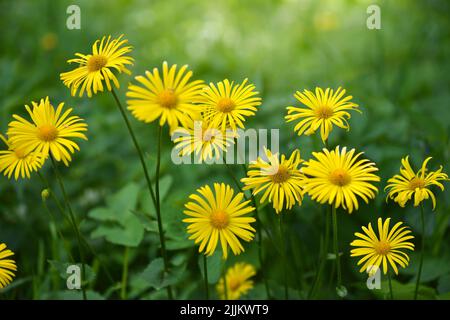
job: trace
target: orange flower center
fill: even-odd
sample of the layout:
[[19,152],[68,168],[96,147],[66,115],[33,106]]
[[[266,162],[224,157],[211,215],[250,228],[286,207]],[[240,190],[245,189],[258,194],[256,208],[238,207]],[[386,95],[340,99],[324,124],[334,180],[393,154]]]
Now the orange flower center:
[[375,248],[376,252],[380,255],[385,255],[389,253],[391,248],[390,244],[386,241],[379,241],[375,246]]
[[290,175],[288,169],[283,166],[280,165],[277,172],[271,176],[271,178],[274,183],[282,183],[286,181],[290,178]]
[[417,188],[421,189],[425,187],[425,183],[424,179],[418,177],[415,177],[409,182],[409,186],[410,190],[414,191]]
[[55,126],[46,124],[47,125],[43,125],[38,128],[38,137],[40,140],[47,141],[47,142],[52,141],[56,139],[58,135],[58,131],[56,127]]
[[239,280],[235,278],[233,278],[229,280],[229,287],[231,291],[235,291],[239,288],[241,284]]
[[315,110],[316,116],[321,119],[327,119],[331,117],[334,113],[333,109],[328,106],[321,106]]
[[340,169],[336,169],[330,174],[329,179],[329,180],[332,184],[340,186],[344,186],[350,183],[351,181],[351,177],[346,170]]
[[107,58],[101,55],[93,55],[88,59],[87,63],[87,67],[89,72],[93,72],[101,70],[102,68],[106,66],[108,60],[107,59]]
[[20,159],[24,159],[27,155],[24,151],[23,149],[15,149],[14,152],[17,158]]
[[227,227],[229,223],[229,216],[225,211],[221,210],[217,210],[211,214],[210,218],[210,222],[212,227],[218,229],[223,229]]
[[162,91],[158,94],[159,103],[162,107],[170,109],[173,108],[177,105],[178,99],[173,89],[166,89]]
[[229,98],[223,98],[219,100],[217,104],[217,110],[219,110],[221,112],[226,113],[230,112],[235,108],[235,104],[234,101]]

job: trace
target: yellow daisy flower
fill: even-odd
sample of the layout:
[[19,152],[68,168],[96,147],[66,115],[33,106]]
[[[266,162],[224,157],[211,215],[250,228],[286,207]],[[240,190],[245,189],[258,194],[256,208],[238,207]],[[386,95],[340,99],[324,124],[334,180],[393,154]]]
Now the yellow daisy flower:
[[239,238],[245,241],[251,241],[254,237],[255,229],[249,224],[256,221],[254,217],[244,216],[253,211],[254,207],[250,206],[248,201],[241,202],[244,197],[243,193],[239,193],[234,197],[234,191],[230,186],[223,183],[214,183],[214,193],[208,185],[202,187],[197,190],[197,194],[190,195],[191,201],[184,205],[188,209],[183,212],[190,217],[182,221],[189,224],[187,230],[190,235],[189,239],[194,239],[196,244],[200,242],[199,252],[203,252],[207,255],[213,254],[219,241],[221,245],[224,259],[228,257],[228,247],[229,245],[234,255],[238,255],[245,250],[239,240]]
[[333,205],[337,208],[341,206],[350,213],[359,208],[357,196],[361,198],[368,204],[369,199],[373,199],[378,189],[372,183],[381,179],[372,172],[378,171],[374,163],[366,159],[358,159],[362,153],[355,155],[355,149],[351,149],[348,153],[346,147],[340,149],[338,145],[335,150],[330,151],[324,148],[322,152],[313,152],[313,156],[318,160],[312,159],[305,163],[302,171],[306,176],[304,189],[313,199],[320,203],[326,203]]
[[15,276],[14,271],[17,271],[17,267],[15,261],[12,259],[5,259],[14,255],[14,254],[11,250],[7,249],[6,250],[7,246],[3,243],[0,243],[0,289],[2,289],[12,282],[12,281]]
[[141,84],[137,85],[130,84],[126,96],[131,99],[127,100],[128,108],[132,113],[134,117],[141,121],[148,123],[152,122],[158,118],[161,127],[167,122],[171,131],[175,130],[180,124],[185,126],[189,119],[198,116],[200,112],[199,107],[194,104],[199,101],[201,90],[205,83],[201,80],[189,81],[194,73],[191,71],[186,72],[188,66],[184,65],[177,72],[177,65],[173,65],[169,68],[167,62],[164,62],[162,68],[162,78],[158,69],[154,67],[153,72],[146,71],[144,76],[138,76],[134,78]]
[[347,121],[351,116],[348,110],[355,110],[359,112],[358,105],[350,101],[354,97],[350,96],[345,96],[346,90],[339,88],[335,91],[329,88],[324,91],[322,88],[316,88],[314,93],[305,89],[303,93],[297,91],[293,96],[305,106],[303,107],[287,106],[288,114],[285,118],[288,122],[299,120],[294,129],[299,136],[303,134],[310,135],[316,132],[319,127],[322,141],[326,141],[334,125],[347,130],[351,129]]
[[226,283],[226,290],[225,290],[223,277],[221,278],[216,286],[217,293],[222,300],[228,299],[229,300],[237,300],[243,295],[247,294],[248,291],[253,288],[253,282],[250,278],[256,275],[256,271],[252,264],[242,263],[236,263],[233,267],[229,267],[225,275]]
[[295,150],[287,160],[286,155],[281,155],[281,161],[278,153],[274,154],[269,150],[265,148],[265,152],[268,162],[259,157],[256,162],[250,164],[247,177],[240,179],[245,185],[243,190],[253,189],[253,194],[256,195],[264,190],[260,203],[262,203],[267,199],[272,205],[278,215],[284,208],[291,209],[296,202],[300,205],[303,198],[303,184],[304,176],[301,172],[299,166],[303,161],[300,156],[299,150]]
[[261,105],[261,98],[256,95],[260,94],[255,90],[254,84],[247,84],[248,79],[246,79],[240,84],[235,84],[226,79],[214,85],[212,82],[202,93],[203,98],[201,104],[205,119],[210,123],[212,127],[220,128],[224,130],[228,128],[235,130],[238,128],[244,128],[245,117],[256,115],[257,107]]
[[234,144],[235,133],[227,130],[225,131],[210,127],[208,123],[200,118],[196,120],[189,120],[185,128],[179,128],[174,131],[174,137],[175,149],[178,150],[181,156],[189,155],[193,153],[198,158],[200,163],[203,161],[207,161],[215,159],[220,159],[221,157],[230,145]]
[[81,98],[86,90],[88,97],[92,97],[92,92],[96,95],[98,91],[103,92],[103,80],[105,83],[108,91],[112,90],[111,81],[117,89],[121,86],[113,72],[115,70],[121,73],[132,74],[125,66],[134,64],[132,58],[125,55],[133,50],[131,46],[123,46],[129,41],[121,38],[124,36],[122,34],[119,38],[111,40],[111,36],[105,36],[100,40],[96,40],[93,45],[91,54],[86,54],[76,53],[77,58],[71,59],[66,62],[71,63],[76,63],[80,66],[71,71],[59,74],[65,86],[71,89],[71,95],[75,96],[80,88],[79,95]]
[[400,169],[400,173],[388,180],[388,184],[385,189],[390,189],[386,198],[391,198],[402,207],[406,206],[407,201],[414,197],[414,206],[417,207],[422,201],[431,197],[433,208],[434,211],[436,204],[436,197],[430,189],[431,186],[436,185],[444,192],[444,185],[438,181],[449,181],[448,175],[442,172],[442,166],[436,171],[427,172],[427,164],[433,157],[428,157],[422,164],[421,169],[416,173],[413,171],[409,162],[409,156],[401,160],[402,167]]
[[381,264],[385,275],[388,271],[388,262],[396,274],[398,274],[397,264],[404,268],[409,264],[409,256],[401,249],[406,249],[414,251],[414,244],[408,241],[415,237],[411,235],[411,231],[406,226],[400,227],[404,222],[398,222],[389,231],[390,217],[383,222],[382,218],[378,218],[378,236],[373,229],[370,222],[367,228],[363,226],[362,228],[365,234],[357,232],[355,234],[359,239],[354,240],[350,245],[357,248],[351,250],[351,257],[363,256],[359,261],[357,265],[363,265],[359,272],[364,272],[375,273]]
[[32,123],[16,114],[13,115],[15,121],[9,122],[8,136],[13,146],[22,150],[26,153],[33,151],[39,153],[46,157],[50,154],[58,161],[62,161],[67,167],[71,159],[71,155],[80,147],[70,138],[79,138],[87,140],[87,138],[83,132],[87,130],[87,124],[81,122],[84,120],[76,116],[69,116],[72,111],[72,107],[63,112],[64,103],[60,103],[56,109],[51,105],[48,96],[44,99],[41,99],[39,103],[32,102],[32,110],[28,105],[24,106],[32,119]]
[[14,173],[15,180],[18,180],[19,177],[24,178],[30,178],[30,173],[37,171],[41,168],[45,161],[45,157],[41,153],[37,152],[24,152],[23,149],[17,148],[13,148],[8,140],[4,136],[0,134],[0,139],[2,139],[7,146],[9,150],[0,150],[0,171],[10,179]]

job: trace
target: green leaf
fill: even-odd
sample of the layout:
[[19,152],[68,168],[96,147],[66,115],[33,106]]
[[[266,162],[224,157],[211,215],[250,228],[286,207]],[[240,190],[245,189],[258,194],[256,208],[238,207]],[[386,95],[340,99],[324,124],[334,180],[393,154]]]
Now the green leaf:
[[144,234],[144,229],[138,218],[137,219],[134,215],[130,215],[123,220],[123,225],[101,225],[97,228],[91,233],[91,237],[94,238],[105,237],[106,240],[114,244],[126,246],[131,247],[137,247],[141,242],[143,238]]
[[[216,250],[214,254],[210,256],[206,257],[207,261],[208,281],[208,283],[213,284],[217,283],[219,280],[221,275],[223,263],[221,250]],[[204,259],[203,253],[202,252],[199,256],[198,262],[201,273],[202,278],[204,278],[204,263],[203,259]]]
[[[413,299],[415,290],[415,283],[410,283],[404,284],[399,282],[395,280],[392,280],[392,285],[393,295],[395,300],[409,300]],[[420,285],[418,293],[418,299],[423,300],[432,300],[436,299],[436,293],[434,289],[426,286]],[[379,298],[384,299],[389,299],[390,295],[389,290],[389,285],[387,280],[381,282],[381,289],[377,290],[375,289],[371,291]]]
[[150,286],[158,290],[159,290],[175,283],[177,279],[164,271],[164,263],[162,258],[157,258],[150,263],[144,270],[140,276],[143,280],[147,282]]
[[[141,191],[139,197],[139,201],[141,210],[147,214],[151,215],[152,217],[156,217],[156,210],[153,204],[153,202],[147,187]],[[173,179],[170,175],[166,175],[161,178],[159,183],[160,189],[160,198],[162,202],[167,195],[173,181]],[[153,190],[155,190],[155,185],[153,185]]]
[[[74,263],[64,262],[53,260],[48,260],[46,261],[50,264],[53,269],[57,271],[59,275],[62,279],[67,280],[67,279],[70,274],[66,273],[69,266],[74,265]],[[83,282],[84,283],[93,281],[96,277],[96,275],[92,268],[88,265],[85,264],[85,278]],[[75,263],[75,265],[79,266],[81,269],[81,263]]]
[[134,183],[130,183],[127,185],[112,196],[107,199],[107,207],[114,213],[114,217],[116,221],[121,222],[126,219],[131,210],[136,208],[139,191],[139,187]]

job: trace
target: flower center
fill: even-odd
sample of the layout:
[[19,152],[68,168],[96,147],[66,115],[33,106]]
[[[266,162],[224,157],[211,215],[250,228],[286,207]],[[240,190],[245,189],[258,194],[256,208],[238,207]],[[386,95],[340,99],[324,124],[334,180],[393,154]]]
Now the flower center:
[[330,118],[333,114],[334,113],[333,109],[328,106],[322,106],[318,108],[317,108],[315,112],[316,112],[316,116],[321,119],[326,119]]
[[17,158],[20,159],[24,159],[27,155],[24,151],[23,149],[15,149],[14,152]]
[[275,174],[271,175],[271,178],[274,183],[282,183],[286,181],[290,178],[290,175],[288,169],[283,166],[280,165],[277,172]]
[[217,104],[217,110],[219,110],[221,112],[226,113],[230,112],[235,108],[235,104],[234,101],[229,98],[223,98],[219,100]]
[[47,125],[43,125],[38,128],[38,137],[40,140],[47,141],[52,141],[56,139],[58,135],[58,131],[56,127],[55,126],[46,124]]
[[229,217],[227,213],[225,211],[221,210],[217,210],[211,214],[210,219],[211,226],[217,229],[223,229],[227,227],[229,223]]
[[235,291],[239,288],[241,284],[239,280],[234,278],[233,278],[229,280],[229,287],[231,291]]
[[93,72],[101,70],[107,63],[107,58],[101,55],[93,55],[88,59],[87,63],[87,67],[89,72]]
[[389,253],[391,248],[390,244],[386,241],[379,241],[375,246],[375,248],[376,252],[380,255],[385,255]]
[[170,109],[175,107],[177,104],[178,100],[177,95],[176,95],[174,90],[172,89],[166,89],[161,92],[160,92],[158,96],[160,105],[165,108],[166,108]]
[[416,177],[409,182],[409,186],[410,190],[414,191],[417,188],[421,189],[425,187],[425,183],[424,179]]
[[330,174],[329,179],[332,184],[340,186],[344,186],[350,183],[351,181],[351,177],[346,170],[340,169],[336,169]]

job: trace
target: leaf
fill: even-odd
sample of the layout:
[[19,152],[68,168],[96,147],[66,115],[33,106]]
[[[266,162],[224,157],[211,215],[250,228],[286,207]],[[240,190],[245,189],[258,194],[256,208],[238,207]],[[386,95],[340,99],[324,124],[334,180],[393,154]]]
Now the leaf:
[[143,238],[144,234],[144,229],[138,218],[133,215],[129,215],[123,223],[123,225],[101,225],[91,233],[91,238],[105,237],[106,240],[114,244],[126,246],[131,247],[137,247],[141,242]]
[[[81,263],[76,263],[64,262],[53,260],[47,260],[47,261],[58,273],[61,278],[65,280],[71,275],[67,273],[67,271],[68,267],[72,265],[76,265],[80,267],[81,270]],[[96,275],[92,268],[88,265],[85,264],[85,278],[83,282],[84,283],[93,281],[96,277]]]
[[[156,217],[156,210],[153,204],[153,202],[147,187],[141,191],[139,197],[140,206],[143,212],[152,216],[152,217]],[[163,201],[167,195],[173,181],[173,179],[170,175],[166,175],[161,178],[159,183],[160,191],[160,200]],[[153,189],[155,192],[155,186],[153,183]]]
[[144,270],[140,276],[146,282],[155,289],[159,290],[175,283],[176,283],[176,277],[172,276],[164,271],[164,263],[162,258],[157,258],[150,263]]
[[[220,250],[216,250],[213,255],[209,256],[206,257],[207,261],[208,281],[208,283],[213,284],[217,283],[218,282],[221,275],[223,262],[222,259],[222,253]],[[199,257],[198,262],[201,273],[202,278],[204,278],[204,258],[203,254],[199,254]]]
[[112,196],[106,201],[109,209],[114,213],[114,217],[118,222],[122,222],[127,217],[131,210],[135,208],[137,204],[137,202],[139,191],[139,187],[134,183],[130,183],[127,185]]
[[[409,300],[413,299],[415,290],[415,283],[410,283],[404,284],[399,282],[395,280],[392,280],[392,287],[394,299],[399,300]],[[420,284],[418,294],[418,299],[427,300],[436,299],[436,293],[434,289]],[[389,285],[387,280],[381,282],[381,289],[379,290],[374,289],[372,291],[378,298],[387,299],[390,297],[389,289]]]

